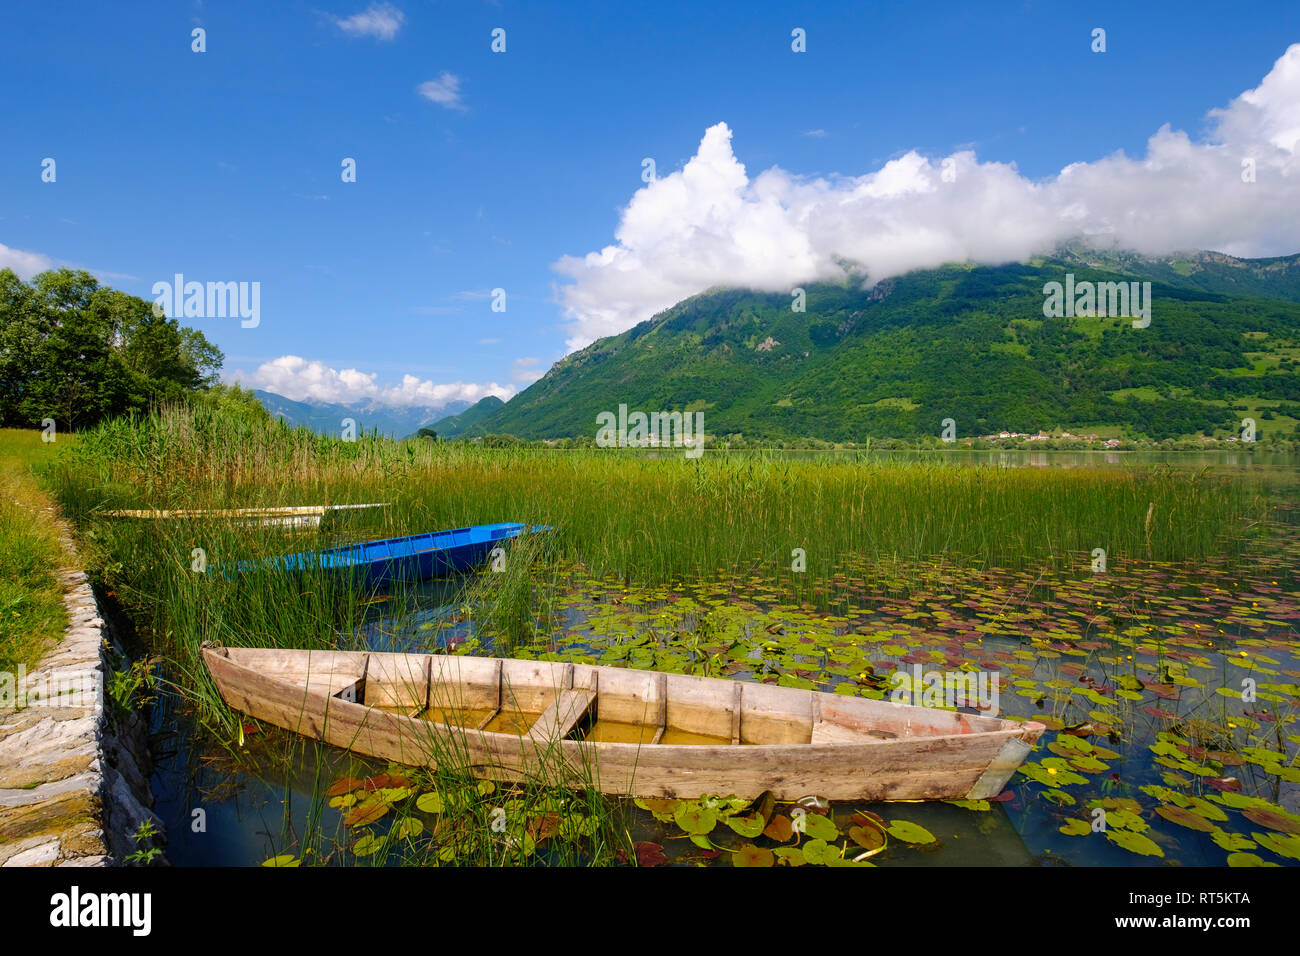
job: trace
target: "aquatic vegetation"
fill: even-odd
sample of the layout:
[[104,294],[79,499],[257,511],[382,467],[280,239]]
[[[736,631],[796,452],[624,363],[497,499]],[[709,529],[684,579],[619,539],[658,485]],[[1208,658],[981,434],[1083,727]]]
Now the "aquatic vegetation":
[[[293,789],[294,814],[246,862],[481,864],[603,863],[792,866],[981,859],[1007,833],[1024,861],[1046,853],[1075,863],[1175,862],[1210,865],[1294,862],[1300,801],[1300,660],[1297,656],[1300,550],[1296,509],[1252,479],[1163,469],[1013,470],[719,453],[697,459],[363,440],[342,443],[264,423],[232,422],[198,409],[88,431],[46,476],[81,532],[102,587],[112,590],[140,636],[164,661],[166,701],[206,756],[218,752],[228,776],[264,795]],[[541,784],[482,793],[470,775],[357,765],[316,781],[329,758],[237,716],[221,702],[194,653],[209,638],[226,644],[424,650],[583,662],[716,676],[883,699],[926,689],[915,675],[942,674],[941,691],[967,676],[995,683],[997,712],[1051,728],[1002,795],[921,808],[772,805],[727,799],[622,803]],[[512,545],[503,569],[368,594],[324,575],[222,574],[230,561],[499,518],[547,522],[556,532]],[[223,507],[308,501],[393,500],[381,513],[346,513],[310,532],[196,520],[131,524],[98,516],[107,507]],[[1106,571],[1093,570],[1092,549],[1106,546]],[[194,549],[205,551],[207,571],[194,571]]]

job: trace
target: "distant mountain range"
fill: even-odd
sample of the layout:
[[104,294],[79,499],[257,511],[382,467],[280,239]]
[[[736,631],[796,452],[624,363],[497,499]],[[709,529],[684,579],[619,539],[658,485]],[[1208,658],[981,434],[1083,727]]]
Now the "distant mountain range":
[[338,436],[342,432],[344,419],[355,420],[358,434],[377,429],[381,434],[400,439],[412,435],[421,427],[429,424],[442,417],[463,412],[472,404],[461,399],[442,406],[389,406],[372,402],[344,404],[315,401],[295,401],[265,390],[256,390],[255,395],[271,415],[281,418],[291,425],[307,427],[318,433]]
[[[793,311],[791,294],[717,289],[687,299],[622,334],[604,338],[560,361],[530,387],[494,409],[474,408],[447,437],[508,433],[527,439],[596,436],[598,413],[628,409],[649,412],[703,411],[706,434],[763,439],[817,438],[835,441],[938,436],[951,418],[958,436],[1045,429],[1158,439],[1238,432],[1243,416],[1258,419],[1258,436],[1300,437],[1300,256],[1249,260],[1207,251],[1159,258],[1065,246],[1051,256],[999,267],[956,265],[914,272],[864,289],[857,283],[807,285],[805,312]],[[1151,322],[1139,329],[1130,317],[1044,316],[1046,284],[1074,282],[1151,282]]]
[[476,428],[481,423],[506,404],[495,396],[486,396],[467,409],[440,419],[427,426],[442,439],[450,439],[466,433]]

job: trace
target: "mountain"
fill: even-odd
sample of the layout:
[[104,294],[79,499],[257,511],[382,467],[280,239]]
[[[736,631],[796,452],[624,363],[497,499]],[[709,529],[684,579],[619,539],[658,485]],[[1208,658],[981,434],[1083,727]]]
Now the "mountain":
[[402,437],[410,434],[439,416],[461,412],[470,407],[470,402],[462,400],[453,401],[443,406],[387,406],[373,402],[344,404],[315,401],[295,401],[265,390],[256,390],[255,395],[271,415],[284,419],[288,424],[305,426],[321,434],[339,435],[343,428],[343,420],[350,418],[355,421],[358,434],[376,429],[382,434],[392,437]]
[[1059,251],[1058,259],[1069,264],[1086,264],[1095,268],[1141,275],[1145,278],[1184,288],[1220,293],[1285,299],[1294,302],[1300,301],[1300,255],[1255,259],[1243,259],[1216,252],[1202,251],[1160,258],[1144,257],[1130,252],[1093,250],[1079,244],[1068,244]]
[[486,396],[467,409],[440,419],[427,426],[441,438],[446,439],[455,437],[474,428],[505,404],[501,399],[494,396]]
[[[633,411],[703,411],[706,434],[763,439],[818,438],[835,441],[940,435],[944,419],[953,418],[958,436],[1060,429],[1156,439],[1240,431],[1242,417],[1259,418],[1257,435],[1300,436],[1300,256],[1247,260],[1205,251],[1157,259],[1068,247],[1032,262],[994,267],[955,265],[920,271],[863,288],[855,284],[807,286],[806,312],[793,312],[790,295],[721,288],[692,297],[632,328],[565,357],[539,380],[462,434],[508,433],[529,439],[596,435],[596,416],[625,404]],[[1067,272],[1078,282],[1151,282],[1151,322],[1137,329],[1131,318],[1044,317],[1046,283],[1065,282]]]

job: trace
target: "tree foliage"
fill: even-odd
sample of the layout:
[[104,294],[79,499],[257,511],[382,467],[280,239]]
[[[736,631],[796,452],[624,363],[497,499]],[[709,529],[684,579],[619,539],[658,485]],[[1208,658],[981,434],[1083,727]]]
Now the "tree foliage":
[[102,285],[88,272],[63,268],[42,273],[25,283],[10,269],[0,270],[0,426],[31,427],[51,418],[67,430],[85,427],[111,416],[143,410],[214,386],[224,355],[197,330],[180,326],[175,319],[154,315],[151,302]]

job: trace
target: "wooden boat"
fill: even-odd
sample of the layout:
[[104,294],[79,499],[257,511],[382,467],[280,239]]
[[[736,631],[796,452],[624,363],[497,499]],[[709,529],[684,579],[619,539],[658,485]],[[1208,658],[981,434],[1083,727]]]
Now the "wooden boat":
[[[242,562],[237,568],[242,571],[265,567],[294,571],[302,571],[314,568],[353,574],[363,585],[374,587],[397,579],[415,581],[466,570],[481,564],[494,548],[527,531],[529,527],[521,523],[496,523],[371,541],[353,545],[283,556],[262,561]],[[531,531],[544,531],[550,528],[534,526]]]
[[326,513],[335,511],[389,507],[390,503],[373,503],[238,508],[232,509],[182,509],[178,510],[134,509],[111,510],[103,513],[109,517],[158,520],[226,519],[241,524],[255,524],[265,526],[318,527]]
[[844,801],[986,798],[998,794],[1044,730],[1044,725],[763,684],[603,666],[445,655],[237,648],[203,644],[202,656],[227,705],[253,717],[359,754],[416,766],[449,764],[498,781],[545,781],[621,795],[686,798],[731,794],[752,798],[769,789],[782,801],[813,795]]

